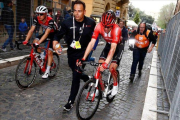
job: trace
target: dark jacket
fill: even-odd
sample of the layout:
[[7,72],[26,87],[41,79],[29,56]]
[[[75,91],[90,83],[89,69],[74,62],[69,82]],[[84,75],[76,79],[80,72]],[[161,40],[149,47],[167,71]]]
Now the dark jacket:
[[[86,49],[88,45],[88,44],[91,40],[92,34],[94,30],[95,24],[95,22],[91,19],[87,17],[85,17],[83,22],[79,22],[75,21],[75,27],[76,25],[75,32],[75,37],[76,41],[78,41],[80,37],[81,36],[81,37],[80,41],[79,41],[81,45],[81,49],[74,49],[70,47],[71,42],[72,44],[73,38],[73,17],[69,18],[68,19],[63,21],[63,23],[62,23],[60,28],[56,34],[55,33],[54,40],[55,40],[59,41],[63,36],[64,34],[65,36],[65,42],[66,40],[68,47],[68,51],[67,49],[68,56],[83,56]],[[82,35],[80,33],[80,31],[83,25],[83,23],[85,23],[84,28]]]
[[26,32],[28,28],[27,23],[25,21],[24,23],[20,22],[19,27],[20,32]]
[[14,26],[14,15],[13,10],[9,7],[4,7],[2,11],[2,20],[3,24],[10,25]]
[[124,27],[126,26],[123,26],[122,33],[123,40],[122,38],[123,43],[125,43],[125,42],[128,38],[128,30]]

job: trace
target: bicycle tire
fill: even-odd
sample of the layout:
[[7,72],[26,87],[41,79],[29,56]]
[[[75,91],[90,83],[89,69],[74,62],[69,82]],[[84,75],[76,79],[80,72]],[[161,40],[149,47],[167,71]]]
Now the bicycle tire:
[[[111,93],[109,93],[106,98],[106,99],[110,104],[112,102],[115,97],[116,96],[112,96]],[[109,90],[108,91],[112,90],[113,86],[113,81],[112,74],[110,78]],[[119,71],[117,70],[116,69],[117,73],[117,77],[118,85],[120,80],[118,79],[120,79],[119,76]]]
[[24,71],[25,67],[27,63],[27,62],[31,60],[31,57],[26,57],[22,59],[19,63],[16,69],[15,78],[16,83],[19,88],[21,89],[25,89],[30,87],[33,83],[36,77],[36,64],[34,60],[33,61],[32,70],[31,68],[31,73],[32,74],[28,75],[28,72],[30,64],[29,62],[26,70],[24,74]]
[[59,69],[60,63],[60,59],[58,54],[57,53],[53,53],[53,61],[50,69],[50,73],[49,77],[51,78],[55,77]]
[[[102,93],[99,89],[101,87],[98,87],[99,92],[98,96],[95,97],[94,101],[92,101],[91,96],[92,93],[94,93],[94,89],[97,89],[93,86],[95,85],[95,80],[88,80],[84,85],[81,90],[78,97],[77,101],[76,110],[76,114],[78,118],[78,119],[83,120],[87,120],[91,119],[97,110],[99,105],[100,100]],[[89,90],[90,92],[88,99],[87,101],[86,99],[88,92]],[[93,103],[91,104],[95,103],[95,106],[93,107],[94,106],[89,104]],[[91,84],[93,84],[92,88],[91,85]],[[83,102],[87,102],[88,103],[83,103]],[[90,108],[92,108],[91,112],[90,109]],[[90,112],[92,113],[87,113]],[[88,89],[87,87],[88,85]],[[81,108],[82,107],[84,108]]]

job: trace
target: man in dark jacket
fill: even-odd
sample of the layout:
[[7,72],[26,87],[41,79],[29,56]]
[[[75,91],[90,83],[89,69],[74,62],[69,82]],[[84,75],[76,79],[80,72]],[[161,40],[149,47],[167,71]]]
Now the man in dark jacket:
[[[58,53],[58,52],[55,47],[59,40],[65,35],[65,39],[67,43],[68,48],[67,53],[69,67],[71,68],[72,72],[73,79],[72,82],[70,95],[67,104],[63,107],[65,108],[63,109],[68,111],[72,108],[80,86],[80,79],[82,78],[82,74],[76,71],[77,68],[76,63],[77,60],[82,58],[89,43],[91,39],[93,31],[94,31],[95,23],[93,20],[85,16],[86,11],[85,8],[85,3],[79,0],[76,0],[74,3],[73,7],[74,11],[74,16],[68,19],[63,21],[59,30],[55,36],[54,37],[53,45],[56,52]],[[89,79],[87,75],[85,76]]]
[[122,40],[124,45],[125,45],[125,41],[127,41],[128,37],[128,31],[125,26],[125,21],[122,21],[122,19],[119,23],[119,27],[121,28],[122,34]]
[[12,39],[13,41],[14,26],[14,19],[13,21],[14,17],[14,14],[12,9],[12,5],[13,5],[12,1],[8,0],[7,2],[7,6],[3,8],[2,13],[2,21],[7,32],[9,36],[9,37],[4,43],[2,47],[2,49],[5,53],[6,49],[6,46],[10,43],[11,50],[13,50],[13,44]]

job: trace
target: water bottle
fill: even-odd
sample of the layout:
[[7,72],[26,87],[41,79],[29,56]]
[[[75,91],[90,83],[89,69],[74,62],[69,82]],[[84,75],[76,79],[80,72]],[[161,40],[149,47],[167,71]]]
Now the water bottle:
[[62,50],[62,46],[58,43],[58,45],[57,43],[55,47],[59,54],[61,54]]

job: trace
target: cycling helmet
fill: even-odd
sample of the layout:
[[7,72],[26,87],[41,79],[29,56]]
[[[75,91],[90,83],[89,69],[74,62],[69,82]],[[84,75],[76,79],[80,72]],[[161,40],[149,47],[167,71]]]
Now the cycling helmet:
[[48,13],[48,9],[46,7],[41,5],[42,6],[38,6],[36,9],[36,13]]
[[110,10],[106,11],[106,12],[102,14],[101,22],[104,27],[110,27],[114,25],[115,23],[116,17],[114,12],[112,11],[114,10]]

